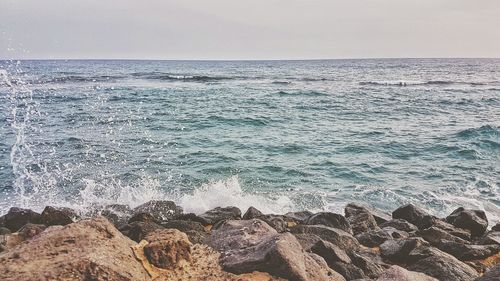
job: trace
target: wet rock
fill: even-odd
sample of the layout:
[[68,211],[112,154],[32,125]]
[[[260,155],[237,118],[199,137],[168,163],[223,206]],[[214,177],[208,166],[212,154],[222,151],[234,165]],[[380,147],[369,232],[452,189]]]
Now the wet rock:
[[456,227],[465,229],[470,230],[473,237],[478,237],[484,234],[486,230],[488,225],[488,221],[486,215],[483,211],[479,210],[475,210],[465,209],[461,207],[451,213],[446,219],[447,222],[450,223]]
[[402,262],[404,263],[409,262],[409,254],[415,249],[421,246],[429,246],[429,243],[421,238],[415,237],[417,238],[412,238],[392,240],[388,240],[380,245],[380,252],[383,257],[391,261],[396,262]]
[[284,216],[297,221],[300,223],[302,223],[314,214],[315,213],[313,213],[309,211],[300,211],[298,212],[289,212],[284,215]]
[[359,212],[359,213],[352,215],[346,218],[351,226],[354,235],[355,235],[372,230],[376,230],[379,229],[375,220],[375,219],[370,213],[366,212]]
[[144,248],[144,254],[150,263],[159,268],[168,269],[172,269],[174,268],[183,261],[189,262],[191,259],[191,245],[186,234],[176,229],[159,229],[147,234],[144,239],[149,242]]
[[414,232],[418,230],[418,228],[414,225],[405,220],[401,219],[393,219],[379,225],[379,227],[383,228],[386,227],[392,227],[398,230],[407,232],[408,233]]
[[128,220],[129,225],[130,223],[139,222],[158,222],[156,218],[152,215],[148,213],[144,212],[140,212],[135,214]]
[[452,255],[458,259],[462,261],[467,261],[474,260],[483,259],[496,254],[500,251],[500,245],[470,245],[457,242],[449,241],[444,241],[437,247],[441,250],[447,253]]
[[322,225],[299,225],[291,230],[292,233],[313,234],[318,236],[322,239],[326,241],[330,242],[344,250],[349,251],[354,251],[359,249],[360,245],[358,241],[349,233],[342,230]]
[[48,226],[55,225],[66,225],[72,223],[78,216],[75,211],[69,208],[46,206],[40,216],[39,222],[43,224]]
[[182,208],[178,206],[172,201],[156,200],[152,200],[141,205],[133,209],[134,213],[148,213],[152,215],[158,221],[171,219],[177,215],[181,214],[183,212]]
[[29,209],[25,209],[14,207],[12,207],[4,217],[4,226],[12,232],[16,232],[23,226],[28,223],[38,223],[40,220],[40,214],[37,213]]
[[0,275],[3,281],[38,280],[149,280],[148,275],[139,261],[134,257],[131,247],[135,244],[119,232],[103,217],[88,220],[84,220],[64,226],[51,227],[27,243],[22,244],[0,256]]
[[4,227],[0,227],[0,235],[10,234],[11,232],[8,228]]
[[25,240],[26,240],[30,239],[43,232],[47,227],[46,225],[40,224],[35,224],[29,223],[25,225],[18,231],[18,232],[21,237]]
[[474,269],[450,255],[432,247],[421,247],[412,251],[409,255],[416,259],[416,262],[411,264],[407,269],[424,273],[441,281],[468,281],[478,277],[478,273]]
[[321,212],[313,215],[308,218],[303,224],[310,225],[322,225],[335,228],[340,229],[351,234],[352,234],[352,230],[350,225],[346,218],[339,214],[328,212]]
[[377,230],[373,230],[356,235],[355,238],[363,245],[369,247],[374,247],[378,246],[387,240],[392,239],[393,239],[391,235],[385,231],[381,229]]
[[214,224],[220,221],[225,220],[230,220],[241,219],[241,212],[239,208],[235,207],[228,207],[220,208],[222,207],[218,207],[216,208],[208,211],[198,216],[204,219],[210,224]]
[[411,271],[409,271],[397,265],[393,265],[388,269],[381,274],[376,281],[440,281],[423,273]]
[[189,213],[185,214],[179,214],[172,218],[174,220],[178,220],[189,221],[198,222],[202,224],[203,226],[207,226],[210,225],[210,222],[203,218],[193,213]]
[[348,217],[352,216],[361,212],[366,212],[372,215],[377,223],[378,224],[384,223],[385,222],[391,220],[391,215],[390,215],[375,208],[369,205],[360,203],[348,203],[344,209],[346,217]]
[[341,249],[337,246],[329,242],[319,239],[315,244],[310,247],[310,251],[320,256],[325,260],[328,265],[330,265],[336,262],[351,263],[351,259],[350,258],[345,251]]
[[426,229],[418,231],[417,235],[421,237],[427,241],[432,245],[436,246],[440,245],[445,241],[451,241],[463,244],[469,244],[469,242],[451,234],[443,230],[436,227],[431,227]]
[[432,227],[438,228],[447,232],[450,234],[468,241],[472,240],[471,239],[471,234],[469,230],[458,228],[454,226],[453,225],[433,216],[426,216],[423,220],[423,225],[422,229],[424,229]]
[[498,264],[486,272],[485,273],[484,275],[474,280],[477,281],[496,281],[500,280],[500,264]]
[[100,215],[101,215],[107,218],[115,227],[119,228],[127,224],[128,219],[132,216],[133,212],[131,208],[130,207],[126,205],[116,204],[112,204],[104,207],[101,211]]
[[478,240],[478,244],[486,245],[491,244],[496,244],[500,245],[500,231],[491,231],[486,234]]
[[125,227],[125,229],[120,229],[123,233],[131,239],[137,242],[139,242],[144,239],[144,238],[147,234],[159,229],[163,229],[164,227],[152,222],[133,222]]
[[408,204],[397,209],[392,213],[392,217],[395,219],[402,219],[407,221],[415,225],[420,228],[424,227],[423,226],[423,221],[424,217],[429,215],[427,212],[420,208],[415,206],[412,204]]
[[282,216],[272,215],[266,215],[259,217],[259,218],[264,221],[279,232],[283,232],[287,231],[287,223],[283,218]]
[[247,220],[251,219],[258,218],[264,215],[264,214],[257,209],[253,207],[249,207],[248,209],[243,216],[242,219]]
[[193,221],[172,220],[161,223],[162,226],[169,229],[176,229],[185,233],[186,233],[191,243],[205,243],[208,236],[208,234],[205,230],[204,226],[201,223]]
[[500,231],[500,223],[498,223],[494,226],[493,226],[491,230],[494,231]]

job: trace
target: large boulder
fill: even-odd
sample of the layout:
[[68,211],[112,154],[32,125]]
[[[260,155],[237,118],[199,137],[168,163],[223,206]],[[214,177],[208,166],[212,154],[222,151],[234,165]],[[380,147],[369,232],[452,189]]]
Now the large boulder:
[[128,237],[134,241],[139,242],[144,239],[145,236],[149,233],[154,231],[158,229],[163,229],[164,227],[153,222],[134,222],[132,223],[127,225],[120,229],[121,232]]
[[191,259],[191,245],[186,234],[175,229],[160,229],[149,233],[144,238],[148,243],[143,247],[144,254],[150,263],[159,268],[168,269],[173,269],[183,262],[189,262]]
[[460,238],[464,240],[470,241],[471,239],[471,234],[470,230],[459,228],[443,220],[433,216],[425,216],[423,220],[423,225],[420,229],[425,229],[433,227],[436,228],[440,229],[452,235]]
[[475,281],[496,281],[500,280],[500,264],[498,264],[486,272],[485,273],[484,275],[474,280]]
[[14,207],[12,207],[4,217],[4,226],[12,232],[16,232],[23,226],[28,223],[33,223],[37,224],[40,220],[40,214],[37,213],[29,209],[25,209]]
[[352,234],[352,230],[350,225],[346,218],[339,214],[328,212],[321,212],[315,214],[311,216],[306,220],[305,220],[304,224],[311,225],[322,225],[334,228],[340,229],[351,234]]
[[429,243],[418,237],[414,237],[416,238],[411,238],[391,240],[386,241],[380,245],[380,252],[383,257],[393,262],[406,263],[410,262],[409,255],[413,250],[419,247],[424,246],[429,246]]
[[486,245],[491,244],[496,244],[500,245],[500,231],[490,231],[478,240],[478,244]]
[[339,247],[344,250],[349,251],[354,251],[359,249],[360,245],[359,243],[351,234],[340,229],[330,227],[322,225],[300,225],[291,229],[292,233],[299,234],[312,234],[316,235],[322,239],[331,243]]
[[185,233],[188,237],[191,243],[205,243],[208,236],[208,234],[205,230],[204,226],[201,223],[193,221],[173,220],[172,220],[161,223],[162,226],[168,229],[176,229]]
[[415,225],[420,228],[422,228],[424,223],[424,217],[428,216],[429,214],[424,210],[411,204],[408,204],[397,209],[392,213],[392,217],[395,219],[402,219],[407,221]]
[[401,219],[393,219],[379,225],[379,227],[383,228],[384,227],[392,227],[398,230],[407,232],[409,233],[414,232],[418,230],[418,229],[419,228],[405,220]]
[[456,227],[465,229],[470,230],[473,237],[478,237],[485,233],[488,225],[488,221],[485,212],[480,210],[476,210],[464,209],[462,206],[451,213],[446,219],[446,221],[452,224]]
[[310,254],[305,252],[295,237],[289,233],[280,234],[264,222],[257,219],[250,220],[229,220],[221,223],[218,228],[214,229],[208,243],[222,253],[220,262],[224,269],[230,272],[237,273],[245,273],[255,271],[262,271],[291,280],[345,280],[342,276],[330,269],[322,258],[314,254]]
[[69,208],[47,206],[42,212],[39,219],[40,223],[48,226],[57,225],[66,225],[72,223],[78,216],[75,211]]
[[498,223],[497,224],[493,226],[491,230],[494,231],[500,231],[500,222]]
[[388,269],[381,274],[376,281],[440,281],[436,279],[425,274],[419,272],[409,271],[397,265],[393,265]]
[[451,241],[463,244],[469,244],[469,242],[451,234],[439,228],[435,227],[431,227],[426,229],[418,231],[417,235],[423,238],[431,244],[431,245],[438,246],[444,242],[445,241]]
[[111,205],[107,205],[100,211],[100,215],[101,215],[105,217],[118,228],[119,228],[127,224],[127,222],[132,215],[133,214],[133,210],[127,205],[117,204],[109,204]]
[[391,220],[391,216],[388,214],[372,207],[372,206],[366,204],[358,203],[350,203],[348,204],[347,204],[344,210],[346,217],[350,217],[356,215],[360,213],[368,213],[373,216],[377,224],[381,224],[390,220]]
[[309,211],[300,211],[298,212],[289,212],[284,215],[286,217],[302,223],[314,214],[315,213],[313,213]]
[[310,251],[322,257],[326,261],[328,265],[330,265],[336,262],[351,263],[351,259],[350,258],[345,251],[341,249],[337,246],[327,241],[320,239],[310,247]]
[[204,213],[198,216],[209,222],[207,223],[210,224],[214,224],[220,221],[227,220],[234,220],[241,219],[241,211],[239,208],[235,207],[218,207]]
[[247,220],[258,218],[264,215],[264,214],[257,209],[253,207],[249,207],[248,209],[243,216],[242,219]]
[[160,221],[163,220],[167,220],[172,218],[182,213],[183,209],[179,206],[176,205],[173,201],[157,200],[152,200],[140,205],[133,209],[134,213],[148,213],[152,215],[155,219]]
[[482,259],[489,257],[496,254],[500,251],[500,245],[471,245],[457,242],[453,241],[442,241],[438,247],[441,250],[447,253],[452,255],[458,259],[462,261],[466,261]]
[[37,236],[0,256],[0,274],[2,281],[43,280],[148,280],[149,276],[141,264],[134,256],[131,248],[135,243],[121,234],[109,221],[102,217],[80,221],[63,227],[59,226],[51,227]]
[[354,235],[355,235],[372,230],[378,230],[379,228],[375,219],[369,212],[359,212],[358,214],[354,214],[346,218],[351,226]]

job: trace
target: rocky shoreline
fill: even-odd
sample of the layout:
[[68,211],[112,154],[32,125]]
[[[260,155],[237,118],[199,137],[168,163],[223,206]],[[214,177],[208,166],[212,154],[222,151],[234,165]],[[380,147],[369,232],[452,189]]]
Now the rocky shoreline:
[[67,208],[46,207],[41,214],[28,209],[11,208],[8,213],[0,217],[0,280],[244,280],[288,280],[313,281],[332,280],[425,281],[429,280],[452,281],[485,281],[500,280],[500,223],[490,227],[484,211],[459,208],[445,218],[438,218],[411,204],[400,207],[389,214],[363,204],[351,203],[346,206],[344,215],[328,212],[313,213],[306,211],[283,214],[264,214],[251,206],[244,214],[236,207],[220,207],[198,215],[185,212],[172,201],[151,201],[132,209],[124,205],[109,205],[87,218],[80,218],[76,212]]

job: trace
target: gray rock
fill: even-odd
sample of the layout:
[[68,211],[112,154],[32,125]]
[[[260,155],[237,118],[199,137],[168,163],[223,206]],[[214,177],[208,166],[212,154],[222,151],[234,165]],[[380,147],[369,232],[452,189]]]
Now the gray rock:
[[264,215],[264,214],[257,209],[253,207],[249,207],[248,209],[243,216],[242,219],[247,220],[251,219],[258,218]]
[[339,214],[328,212],[322,212],[312,215],[303,223],[309,225],[322,225],[335,228],[340,229],[351,234],[352,234],[352,230],[350,225],[346,218]]
[[11,232],[8,228],[4,227],[0,227],[0,235],[4,235],[12,233]]
[[374,218],[378,225],[379,224],[389,221],[392,217],[388,214],[372,207],[372,206],[366,204],[358,203],[348,203],[344,209],[346,217],[349,217],[360,213],[361,212],[367,212],[371,214]]
[[43,211],[40,216],[39,222],[43,224],[48,226],[55,225],[66,225],[74,222],[74,221],[78,216],[75,211],[69,208],[47,206]]
[[486,271],[484,275],[474,280],[477,281],[496,281],[500,280],[500,264],[497,264],[497,265],[490,269],[491,270]]
[[312,247],[319,241],[322,239],[318,236],[313,234],[307,234],[295,233],[292,235],[294,235],[305,251],[310,252]]
[[158,221],[170,219],[182,213],[183,212],[182,208],[178,206],[172,201],[156,200],[152,200],[141,205],[133,209],[134,213],[148,213],[152,215]]
[[423,246],[429,246],[429,243],[421,238],[417,237],[416,238],[412,238],[392,240],[388,240],[380,245],[380,250],[382,257],[394,262],[400,262],[405,263],[409,262],[409,254],[416,248]]
[[401,219],[393,219],[379,225],[379,227],[383,228],[384,227],[392,227],[398,230],[404,231],[408,233],[417,231],[418,229],[419,228],[405,220]]
[[12,207],[4,217],[4,226],[12,232],[16,232],[23,226],[28,223],[39,223],[40,219],[40,214],[37,213],[29,209],[21,209],[23,208]]
[[366,257],[359,253],[352,253],[351,256],[352,263],[362,270],[365,276],[369,277],[370,278],[377,278],[384,270],[384,268],[379,264],[373,261],[372,258]]
[[359,249],[360,245],[358,241],[349,233],[342,230],[322,225],[300,225],[290,230],[294,233],[313,234],[318,236],[322,239],[326,241],[330,242],[344,250],[349,251],[354,251]]
[[484,234],[486,230],[488,225],[488,221],[485,212],[480,210],[475,210],[465,209],[461,207],[451,213],[446,219],[447,222],[450,223],[456,227],[465,229],[470,230],[473,237],[478,237]]
[[486,234],[478,240],[478,244],[486,245],[491,244],[499,244],[500,246],[500,231],[491,231]]
[[161,223],[161,227],[162,226],[168,229],[176,229],[185,233],[186,233],[191,243],[196,243],[203,244],[209,236],[204,227],[201,223],[192,221],[174,220],[170,220]]
[[472,240],[471,239],[471,235],[470,230],[462,229],[463,228],[458,228],[449,223],[446,222],[436,217],[432,216],[426,216],[423,220],[423,225],[422,229],[433,227],[441,229],[449,233],[450,234],[468,241]]
[[376,281],[440,281],[423,273],[411,271],[409,271],[397,265],[393,265],[388,269],[381,274]]
[[470,245],[457,242],[449,241],[444,241],[437,247],[441,250],[447,253],[452,255],[458,259],[462,261],[466,261],[482,259],[489,257],[496,254],[500,251],[500,245]]
[[26,240],[30,239],[43,232],[47,227],[46,225],[41,224],[37,224],[27,223],[18,231],[19,235],[25,240]]
[[500,231],[500,223],[497,223],[497,224],[493,226],[491,230],[494,231]]
[[337,246],[329,242],[320,239],[309,249],[314,253],[324,258],[327,264],[330,265],[336,262],[351,263],[351,259],[350,258],[345,251],[341,249]]
[[209,222],[205,219],[193,213],[189,213],[185,214],[179,214],[173,217],[172,219],[175,220],[192,221],[201,223],[203,226],[207,226],[210,225],[210,222]]
[[131,239],[137,242],[139,242],[144,239],[145,236],[150,233],[156,230],[160,229],[164,229],[165,228],[153,222],[134,222],[119,230],[122,232],[122,233]]
[[402,219],[407,221],[415,225],[420,228],[422,228],[424,222],[423,221],[424,217],[429,215],[427,212],[420,208],[415,206],[412,204],[408,204],[397,209],[392,213],[392,217],[395,219]]
[[423,238],[427,241],[433,246],[437,246],[441,245],[444,241],[451,241],[463,244],[469,244],[469,242],[451,234],[443,230],[436,227],[431,227],[426,229],[418,231],[417,235]]
[[392,236],[385,231],[381,229],[377,230],[373,230],[356,235],[355,238],[363,245],[369,247],[374,247],[378,246],[387,240],[392,239]]
[[347,217],[347,219],[351,226],[354,235],[355,235],[372,230],[376,230],[379,229],[376,222],[374,217],[368,212],[360,212],[358,213]]
[[106,205],[101,211],[100,214],[101,215],[107,218],[115,227],[119,228],[127,224],[128,219],[132,216],[133,211],[132,210],[129,206],[125,205],[117,204]]
[[154,216],[149,213],[145,212],[137,212],[139,213],[135,213],[128,221],[129,224],[135,222],[158,222],[158,221]]
[[208,211],[198,216],[204,219],[210,224],[214,224],[220,221],[226,220],[230,220],[241,219],[241,210],[236,207],[228,207],[220,208],[222,207],[218,207],[216,208]]
[[349,263],[336,262],[328,266],[340,274],[347,280],[356,280],[360,279],[364,280],[368,278],[362,270],[354,264],[350,263]]
[[302,211],[298,212],[289,212],[284,215],[284,216],[297,221],[301,223],[305,221],[307,219],[314,214],[315,213],[313,213],[309,211]]

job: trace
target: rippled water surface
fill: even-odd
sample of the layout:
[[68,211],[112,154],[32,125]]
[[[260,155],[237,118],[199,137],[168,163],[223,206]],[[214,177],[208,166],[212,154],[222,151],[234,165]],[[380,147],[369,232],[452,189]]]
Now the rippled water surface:
[[300,209],[340,211],[347,201],[364,201],[387,210],[412,201],[443,216],[459,205],[484,209],[494,221],[500,219],[500,60],[449,59],[407,60],[387,60],[275,61],[246,62],[118,61],[0,61],[0,211],[17,204],[37,209],[48,204],[71,206],[81,210],[110,203],[138,204],[151,199],[173,199],[189,211],[199,212],[218,205],[256,206],[266,213]]

